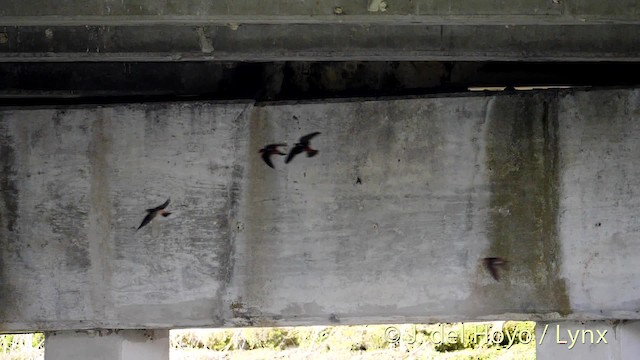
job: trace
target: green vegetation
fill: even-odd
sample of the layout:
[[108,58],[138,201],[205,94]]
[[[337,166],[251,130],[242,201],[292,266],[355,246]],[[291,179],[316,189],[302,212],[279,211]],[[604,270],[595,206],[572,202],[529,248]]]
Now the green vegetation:
[[44,334],[40,333],[31,333],[29,334],[18,334],[0,335],[0,360],[25,360],[44,359]]
[[501,329],[493,329],[493,323],[468,323],[421,325],[391,325],[300,327],[228,329],[208,330],[204,329],[174,330],[171,337],[172,359],[213,359],[215,354],[225,350],[224,359],[262,359],[266,358],[295,359],[309,358],[330,359],[356,357],[360,359],[403,359],[410,358],[435,359],[535,359],[535,322],[505,322]]
[[[241,360],[274,358],[283,359],[326,359],[347,358],[370,359],[405,359],[409,358],[430,359],[535,359],[535,322],[509,322],[503,323],[451,323],[427,325],[411,325],[325,326],[301,327],[222,329],[197,329],[175,330],[171,332],[171,360],[237,359]],[[43,359],[44,336],[40,333],[0,336],[0,360],[28,360]]]

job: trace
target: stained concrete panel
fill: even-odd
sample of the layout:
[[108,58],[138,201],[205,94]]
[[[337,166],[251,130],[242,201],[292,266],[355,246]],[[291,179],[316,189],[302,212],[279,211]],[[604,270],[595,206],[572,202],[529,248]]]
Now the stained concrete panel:
[[560,129],[561,136],[566,139],[563,148],[563,192],[560,211],[561,238],[568,240],[562,242],[565,271],[573,297],[573,306],[575,310],[597,307],[601,311],[597,315],[606,318],[613,317],[638,316],[640,307],[640,297],[637,292],[640,288],[636,278],[640,268],[636,255],[640,250],[638,239],[640,220],[635,214],[640,204],[640,144],[637,140],[640,133],[640,92],[612,91],[614,92],[583,93],[562,97],[562,113],[567,120]]
[[[493,96],[437,96],[424,98],[264,104],[195,102],[73,107],[50,109],[4,109],[0,111],[0,191],[0,302],[0,330],[277,325],[502,319],[637,319],[637,260],[634,256],[635,154],[639,111],[638,90],[620,90],[540,92]],[[301,135],[315,131],[321,132],[310,144],[321,152],[313,158],[301,154],[285,165],[283,157],[274,156],[275,170],[265,166],[257,150],[266,144],[286,141],[291,148]],[[482,257],[503,256],[512,262],[498,283],[482,267]],[[171,216],[157,220],[136,232],[146,209],[160,204],[169,197]]]
[[[311,143],[323,152],[313,158],[299,157],[277,171],[265,171],[258,158],[251,159],[242,216],[247,221],[244,232],[240,234],[235,287],[237,291],[235,317],[259,317],[261,321],[269,321],[272,316],[313,318],[340,321],[342,317],[365,318],[389,318],[399,315],[447,313],[452,305],[466,302],[471,296],[474,287],[458,285],[474,281],[478,255],[487,247],[480,231],[487,218],[488,195],[483,141],[488,127],[485,111],[490,98],[469,98],[464,101],[456,99],[394,101],[389,103],[369,102],[274,106],[257,108],[252,117],[250,144],[254,147],[273,141],[295,142],[299,136],[317,130],[323,132]],[[447,294],[448,302],[441,302],[437,293]],[[489,278],[476,280],[490,285]]]
[[[210,104],[164,104],[151,108],[143,105],[26,111],[20,110],[3,111],[1,117],[3,139],[2,172],[2,273],[0,297],[2,323],[28,320],[36,323],[45,318],[100,327],[103,322],[145,323],[144,317],[130,317],[130,307],[135,304],[154,305],[197,302],[183,314],[177,306],[167,313],[154,313],[159,324],[173,311],[188,319],[215,318],[221,307],[219,303],[229,268],[231,251],[229,215],[233,213],[238,193],[232,178],[239,180],[243,165],[237,161],[245,157],[242,134],[249,104],[240,103],[221,106]],[[147,208],[158,206],[171,196],[170,215],[137,231]]]

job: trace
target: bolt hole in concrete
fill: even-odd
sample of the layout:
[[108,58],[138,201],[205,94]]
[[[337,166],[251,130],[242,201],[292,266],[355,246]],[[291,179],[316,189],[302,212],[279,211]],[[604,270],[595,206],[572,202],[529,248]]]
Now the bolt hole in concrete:
[[[357,358],[361,359],[440,358],[463,358],[486,359],[490,358],[535,359],[535,322],[496,321],[477,323],[407,324],[348,326],[342,325],[329,326],[241,328],[229,329],[183,329],[170,331],[170,360],[237,359],[336,359]],[[0,360],[44,359],[45,337],[42,333],[0,335]],[[326,319],[331,323],[340,323],[340,315],[333,314]]]

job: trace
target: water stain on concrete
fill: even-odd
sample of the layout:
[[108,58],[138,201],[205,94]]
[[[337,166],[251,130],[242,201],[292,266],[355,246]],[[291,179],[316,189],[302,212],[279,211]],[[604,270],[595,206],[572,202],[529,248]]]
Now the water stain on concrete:
[[12,301],[10,295],[14,293],[10,280],[8,265],[5,262],[9,255],[8,251],[13,248],[12,244],[16,242],[18,238],[17,230],[18,212],[18,199],[19,195],[15,177],[16,175],[16,158],[11,136],[7,127],[6,120],[0,117],[0,305],[0,324],[2,324],[7,317],[7,311],[11,311],[12,305]]
[[65,248],[65,259],[66,269],[71,271],[75,271],[84,272],[91,264],[89,258],[89,253],[86,247],[76,243],[69,243]]
[[277,174],[265,165],[256,151],[266,144],[271,142],[269,125],[266,116],[267,112],[260,108],[253,108],[249,122],[249,151],[247,185],[247,194],[245,207],[246,215],[245,222],[247,226],[245,233],[246,261],[247,266],[245,276],[244,293],[247,301],[265,297],[264,283],[265,275],[269,273],[269,260],[263,248],[267,224],[264,217],[270,210],[265,202],[259,200],[263,198],[265,194],[271,193],[271,187],[275,185],[270,179]]
[[239,209],[241,196],[243,191],[242,187],[242,183],[245,173],[245,167],[242,165],[245,160],[244,151],[242,148],[241,140],[246,138],[248,129],[247,122],[248,120],[246,114],[253,108],[253,104],[247,104],[240,112],[235,121],[235,129],[233,142],[235,158],[233,160],[233,165],[230,178],[230,182],[227,189],[227,202],[225,205],[226,212],[220,214],[217,220],[220,227],[224,233],[224,243],[220,245],[221,249],[218,254],[219,263],[218,278],[220,285],[217,292],[216,299],[214,319],[224,319],[225,311],[223,304],[224,297],[232,281],[235,267],[236,241],[238,234],[242,232],[242,226],[239,220]]
[[87,269],[93,273],[94,285],[91,291],[91,300],[94,316],[101,318],[106,317],[106,309],[112,308],[111,304],[110,287],[112,275],[112,270],[110,264],[112,257],[111,240],[112,234],[111,227],[112,221],[109,179],[109,163],[108,159],[112,142],[109,131],[110,125],[110,109],[99,109],[91,113],[96,117],[93,121],[91,132],[92,139],[87,150],[87,155],[90,160],[90,178],[89,201],[90,205],[89,218],[89,227],[87,235],[89,239],[89,253],[91,268]]
[[16,171],[15,170],[15,156],[14,149],[11,145],[11,139],[5,128],[0,126],[0,169],[3,171],[0,171],[0,199],[3,203],[0,214],[0,223],[6,231],[11,232],[15,231],[18,215],[18,192],[15,180]]
[[527,94],[514,96],[498,97],[488,110],[489,128],[487,140],[487,168],[492,169],[489,173],[489,182],[491,190],[488,237],[491,244],[484,257],[500,256],[510,260],[510,270],[506,272],[500,282],[489,281],[482,289],[480,299],[492,298],[491,303],[483,300],[485,309],[501,309],[524,313],[558,313],[564,316],[572,312],[565,282],[559,275],[562,258],[560,252],[558,221],[560,182],[559,165],[558,114],[558,98],[556,94]]

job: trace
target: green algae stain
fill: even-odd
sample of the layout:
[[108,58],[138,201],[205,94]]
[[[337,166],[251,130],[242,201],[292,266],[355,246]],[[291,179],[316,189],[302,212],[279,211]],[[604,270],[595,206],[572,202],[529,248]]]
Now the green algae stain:
[[516,312],[537,313],[558,313],[565,316],[571,312],[565,281],[559,275],[561,261],[558,228],[559,194],[560,190],[557,97],[553,95],[530,94],[496,98],[489,115],[490,120],[487,144],[487,164],[491,192],[488,235],[491,244],[486,256],[499,256],[510,260],[509,270],[505,272],[501,283],[494,285],[505,287],[503,306]]
[[16,175],[16,162],[15,146],[12,138],[9,134],[8,124],[9,120],[5,119],[0,113],[0,330],[4,329],[2,324],[8,321],[9,314],[15,311],[16,304],[15,291],[11,274],[11,270],[5,261],[12,254],[16,254],[19,258],[19,239],[17,221],[18,223],[18,206],[19,196]]

